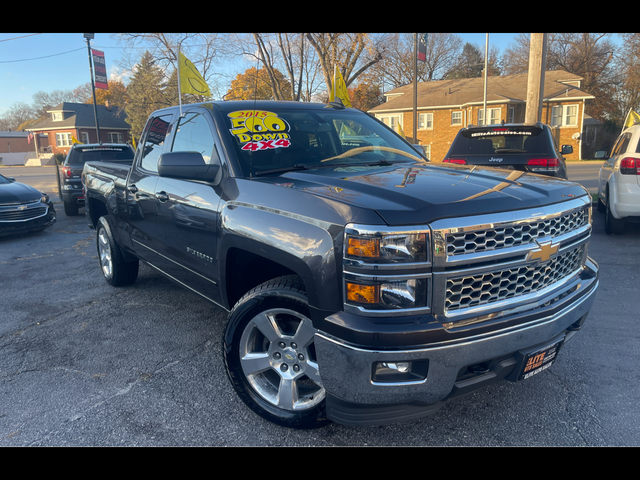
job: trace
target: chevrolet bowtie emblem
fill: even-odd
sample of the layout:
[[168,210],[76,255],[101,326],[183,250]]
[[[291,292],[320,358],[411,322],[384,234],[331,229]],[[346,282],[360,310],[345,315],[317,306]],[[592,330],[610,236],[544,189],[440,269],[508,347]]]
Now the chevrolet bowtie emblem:
[[529,252],[527,256],[527,261],[538,260],[542,263],[547,262],[553,254],[554,255],[558,250],[558,245],[554,245],[550,242],[546,242],[544,243],[540,243],[538,248]]

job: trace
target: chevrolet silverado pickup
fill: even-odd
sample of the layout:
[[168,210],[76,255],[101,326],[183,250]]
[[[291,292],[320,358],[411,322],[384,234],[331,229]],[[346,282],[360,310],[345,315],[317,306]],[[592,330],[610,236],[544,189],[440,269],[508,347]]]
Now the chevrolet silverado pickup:
[[564,344],[581,329],[594,300],[598,284],[598,266],[587,254],[592,227],[590,195],[578,184],[531,173],[480,166],[431,163],[400,136],[367,113],[338,105],[283,102],[227,101],[172,107],[157,111],[149,117],[131,165],[88,161],[83,170],[87,220],[95,230],[100,269],[107,282],[117,287],[135,282],[141,261],[229,313],[223,341],[223,356],[229,380],[246,405],[264,418],[288,427],[313,428],[332,421],[355,426],[407,421],[435,412],[448,400],[501,380],[523,381],[553,365]]

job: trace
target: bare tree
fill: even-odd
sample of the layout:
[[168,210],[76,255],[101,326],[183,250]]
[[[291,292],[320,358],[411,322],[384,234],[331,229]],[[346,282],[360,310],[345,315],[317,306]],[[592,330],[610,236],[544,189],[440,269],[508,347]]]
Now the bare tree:
[[[273,98],[285,100],[301,101],[311,101],[311,97],[316,93],[320,85],[318,78],[319,68],[315,52],[306,38],[304,33],[239,33],[231,36],[235,54],[253,63],[254,68],[264,68],[267,72],[271,85]],[[278,71],[283,72],[284,78],[280,77],[275,73]],[[286,82],[286,89],[281,82]]]
[[[563,70],[583,77],[582,90],[595,96],[595,100],[587,103],[587,113],[600,120],[606,120],[616,108],[613,96],[619,77],[615,75],[614,64],[616,47],[611,40],[611,34],[605,33],[549,33],[548,40],[546,66],[546,70]],[[528,69],[529,47],[530,34],[519,34],[516,38],[515,45],[505,50],[505,74],[525,73]]]
[[640,34],[636,33],[626,33],[621,35],[623,40],[620,51],[617,53],[615,63],[616,65],[615,70],[618,72],[615,92],[614,94],[615,110],[611,112],[610,119],[621,127],[629,111],[629,110],[640,111]]
[[34,112],[31,106],[24,102],[15,102],[0,118],[0,130],[6,131],[11,130],[15,131],[21,128],[19,127],[29,121],[34,119]]
[[383,57],[385,35],[372,35],[365,33],[307,33],[306,37],[315,50],[322,70],[327,90],[331,91],[333,84],[334,65],[338,67],[347,87],[369,68],[379,62]]

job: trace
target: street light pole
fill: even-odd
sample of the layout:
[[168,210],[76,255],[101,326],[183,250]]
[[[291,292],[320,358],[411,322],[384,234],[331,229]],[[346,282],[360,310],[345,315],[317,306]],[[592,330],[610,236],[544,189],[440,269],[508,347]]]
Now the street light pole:
[[90,71],[91,84],[92,88],[93,98],[94,116],[96,125],[97,143],[101,144],[99,125],[98,118],[96,101],[95,86],[93,71],[92,57],[91,53],[90,44],[90,40],[94,38],[94,33],[84,33],[84,37],[87,43]]

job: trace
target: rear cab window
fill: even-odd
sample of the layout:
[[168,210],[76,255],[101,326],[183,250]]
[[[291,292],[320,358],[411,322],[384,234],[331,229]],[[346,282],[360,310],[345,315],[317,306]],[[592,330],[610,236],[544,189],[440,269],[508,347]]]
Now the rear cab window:
[[105,145],[103,146],[96,146],[76,147],[71,151],[67,160],[67,164],[73,166],[80,166],[89,161],[120,162],[131,162],[134,157],[134,150],[129,146],[113,146]]
[[453,143],[450,155],[488,155],[504,153],[546,154],[549,148],[547,137],[544,133],[544,129],[534,126],[506,126],[502,127],[492,127],[468,129],[461,132]]

